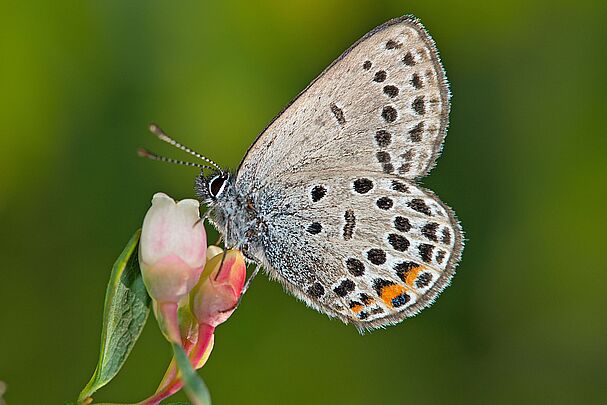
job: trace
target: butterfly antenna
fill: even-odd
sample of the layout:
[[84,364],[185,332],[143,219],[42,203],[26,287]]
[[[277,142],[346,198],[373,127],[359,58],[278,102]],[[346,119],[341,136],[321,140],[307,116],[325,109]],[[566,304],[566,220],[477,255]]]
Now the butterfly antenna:
[[158,161],[187,166],[196,167],[203,169],[214,169],[214,167],[209,166],[196,163],[183,161],[170,158],[158,155],[154,153],[143,148],[139,148],[137,152],[140,157],[149,158],[147,159]]
[[224,171],[215,162],[208,158],[181,144],[166,134],[160,127],[153,123],[149,127],[150,132],[157,136],[161,140],[177,148],[198,158],[208,163],[218,170],[222,172]]

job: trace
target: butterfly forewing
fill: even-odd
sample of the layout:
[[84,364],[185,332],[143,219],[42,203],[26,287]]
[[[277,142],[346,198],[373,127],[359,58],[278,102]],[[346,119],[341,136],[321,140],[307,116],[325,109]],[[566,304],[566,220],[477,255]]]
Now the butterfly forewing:
[[389,22],[373,30],[354,45],[340,57],[287,107],[268,127],[251,147],[241,165],[238,177],[248,184],[271,182],[285,173],[334,169],[350,169],[355,166],[380,173],[393,174],[412,179],[424,175],[432,166],[440,150],[446,131],[449,109],[449,91],[443,70],[433,41],[419,22],[411,17],[404,17]]

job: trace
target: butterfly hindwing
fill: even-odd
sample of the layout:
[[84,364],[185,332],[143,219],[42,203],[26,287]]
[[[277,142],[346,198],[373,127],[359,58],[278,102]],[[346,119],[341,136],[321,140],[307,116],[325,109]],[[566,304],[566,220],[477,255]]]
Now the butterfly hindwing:
[[430,304],[450,280],[461,251],[461,230],[450,209],[440,202],[437,197],[410,181],[383,174],[354,172],[332,173],[320,174],[312,180],[295,175],[284,180],[289,192],[272,190],[271,185],[260,195],[271,194],[274,207],[267,207],[269,211],[277,213],[269,225],[264,257],[271,275],[277,278],[294,294],[322,312],[356,325],[360,328],[372,328],[398,322],[406,317],[411,316]]

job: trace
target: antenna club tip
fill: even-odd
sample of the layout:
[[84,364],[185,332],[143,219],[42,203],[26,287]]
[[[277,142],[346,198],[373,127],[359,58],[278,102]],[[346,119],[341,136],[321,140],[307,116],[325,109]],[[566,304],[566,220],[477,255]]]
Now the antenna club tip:
[[141,157],[149,157],[150,155],[149,151],[143,148],[138,148],[137,151],[137,155]]
[[159,131],[160,129],[158,125],[154,123],[150,123],[148,127],[149,130],[154,133]]

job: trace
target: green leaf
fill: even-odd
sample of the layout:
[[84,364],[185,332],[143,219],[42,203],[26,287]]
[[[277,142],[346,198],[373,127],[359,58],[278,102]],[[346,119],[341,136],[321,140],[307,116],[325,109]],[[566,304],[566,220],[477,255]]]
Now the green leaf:
[[207,387],[202,379],[195,371],[192,367],[189,359],[182,347],[174,342],[173,345],[173,350],[176,361],[181,373],[181,377],[184,384],[184,389],[189,398],[192,402],[193,405],[211,405],[211,398]]
[[114,264],[106,292],[101,340],[100,357],[93,375],[88,383],[79,395],[78,402],[81,403],[99,389],[113,379],[122,367],[141,333],[149,315],[151,300],[145,288],[139,266],[138,257],[138,245],[141,232],[139,229],[129,241],[121,254]]

